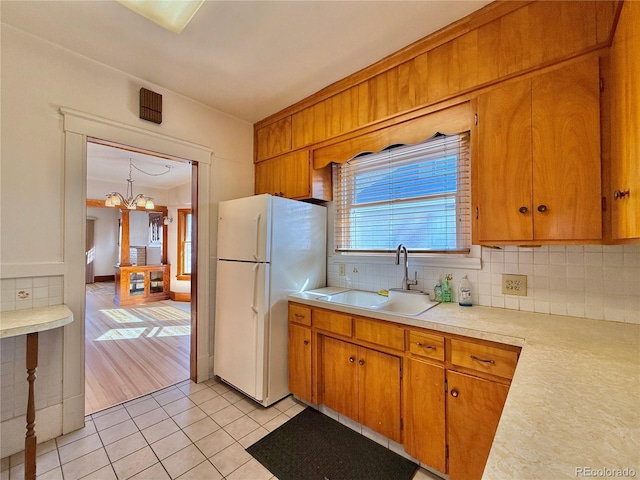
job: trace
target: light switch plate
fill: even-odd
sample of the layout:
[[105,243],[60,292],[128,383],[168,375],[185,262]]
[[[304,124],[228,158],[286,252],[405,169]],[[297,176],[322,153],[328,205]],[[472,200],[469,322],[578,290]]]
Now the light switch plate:
[[502,294],[512,295],[525,296],[527,295],[527,275],[507,274],[502,274]]

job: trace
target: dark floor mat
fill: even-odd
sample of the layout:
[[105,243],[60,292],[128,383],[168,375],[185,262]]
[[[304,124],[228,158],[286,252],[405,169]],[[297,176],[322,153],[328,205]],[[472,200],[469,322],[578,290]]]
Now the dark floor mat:
[[411,480],[419,466],[414,463],[311,408],[305,410],[263,438],[246,449],[254,457],[280,480]]

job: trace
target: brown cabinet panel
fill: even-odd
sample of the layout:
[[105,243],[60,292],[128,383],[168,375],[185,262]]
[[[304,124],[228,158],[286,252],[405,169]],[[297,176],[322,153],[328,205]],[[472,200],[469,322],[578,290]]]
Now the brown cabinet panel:
[[476,86],[480,83],[478,77],[480,59],[478,57],[478,30],[474,30],[456,38],[428,52],[428,69],[429,73],[428,92],[428,101],[433,103],[444,98]]
[[350,315],[324,310],[314,310],[312,323],[313,327],[319,329],[349,337],[352,335],[352,323],[353,319]]
[[307,326],[311,326],[311,319],[312,317],[311,312],[311,308],[309,307],[289,303],[288,312],[288,316],[289,322],[293,322],[302,324]]
[[324,168],[332,162],[344,162],[363,152],[376,152],[393,144],[410,144],[422,142],[437,132],[448,133],[459,133],[470,129],[472,121],[472,115],[469,101],[428,114],[410,121],[401,123],[331,145],[317,149],[313,151],[313,164],[315,168]]
[[593,58],[532,78],[533,197],[534,239],[539,240],[570,239],[601,239],[602,232],[600,129],[599,86],[600,82],[598,58]]
[[387,437],[396,442],[401,442],[401,427],[400,423],[401,417],[401,382],[400,378],[401,358],[359,346],[358,351],[358,421],[362,424]]
[[624,2],[611,50],[612,128],[611,185],[606,191],[607,200],[611,206],[612,235],[615,240],[640,239],[640,80],[640,27],[640,2]]
[[508,391],[508,386],[501,384],[456,372],[447,371],[449,394],[447,398],[447,430],[449,451],[448,474],[452,480],[479,480],[482,475],[491,447]]
[[311,329],[300,325],[289,324],[288,351],[288,379],[289,391],[303,400],[308,402],[312,402],[312,358]]
[[328,337],[322,337],[323,346],[321,362],[322,368],[322,403],[332,409],[353,419],[379,433],[397,442],[401,441],[400,421],[401,417],[401,397],[400,378],[401,358]]
[[477,152],[473,169],[473,185],[475,189],[476,209],[475,235],[480,243],[502,242],[598,240],[602,238],[599,69],[598,57],[593,56],[520,82],[509,83],[478,96]]
[[486,345],[452,339],[451,342],[451,360],[452,364],[459,366],[473,369],[483,373],[487,373],[510,379],[512,378],[515,370],[518,358],[518,353],[512,350]]
[[445,361],[445,344],[444,337],[441,336],[414,330],[410,330],[408,333],[408,343],[407,350],[411,353],[419,356],[441,361]]
[[321,396],[323,404],[332,409],[353,419],[358,419],[358,407],[357,396],[358,392],[357,373],[358,346],[328,337],[323,337],[321,361],[322,369],[322,383]]
[[446,468],[445,447],[445,370],[443,366],[435,365],[419,360],[408,358],[405,362],[405,373],[403,381],[404,403],[404,446],[407,453],[440,472],[445,472]]
[[357,339],[399,350],[404,350],[404,328],[391,324],[380,321],[361,318],[355,318],[354,337]]
[[289,116],[278,121],[256,130],[256,161],[261,161],[287,152],[291,150],[291,141],[292,137],[291,126],[291,117]]
[[533,239],[532,188],[531,111],[531,84],[529,79],[521,82],[507,84],[479,96],[477,100],[478,117],[476,165],[474,171],[478,221],[475,229],[480,242],[496,240],[529,240]]

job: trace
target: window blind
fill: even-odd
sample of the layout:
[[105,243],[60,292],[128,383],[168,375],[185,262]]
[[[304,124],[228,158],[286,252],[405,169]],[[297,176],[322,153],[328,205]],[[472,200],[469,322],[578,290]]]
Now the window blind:
[[471,219],[469,133],[452,135],[438,134],[421,144],[394,146],[377,153],[359,156],[345,163],[333,165],[334,200],[336,209],[335,222],[335,247],[337,252],[359,252],[378,253],[393,252],[400,243],[413,252],[434,253],[469,253],[471,242]]

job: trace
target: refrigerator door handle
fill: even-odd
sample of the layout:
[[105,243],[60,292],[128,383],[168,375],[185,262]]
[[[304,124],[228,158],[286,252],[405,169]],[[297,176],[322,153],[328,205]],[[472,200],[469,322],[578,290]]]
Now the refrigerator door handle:
[[258,213],[254,219],[255,225],[255,237],[254,252],[253,256],[255,261],[261,261],[258,255],[259,247],[259,225],[261,217],[261,213]]
[[256,305],[256,295],[257,291],[258,273],[259,265],[257,262],[253,267],[252,269],[254,273],[253,291],[252,298],[252,303],[251,307],[252,311],[256,314],[258,314],[258,309]]

